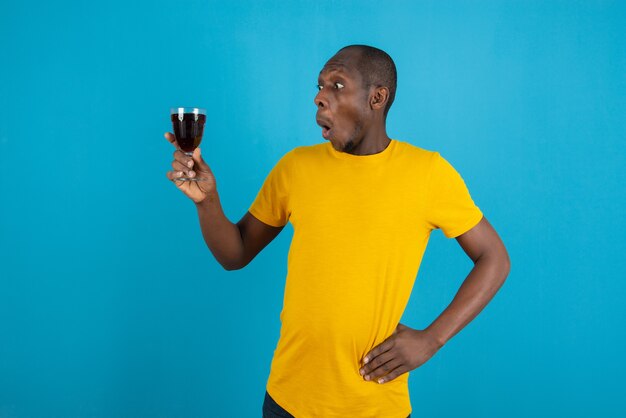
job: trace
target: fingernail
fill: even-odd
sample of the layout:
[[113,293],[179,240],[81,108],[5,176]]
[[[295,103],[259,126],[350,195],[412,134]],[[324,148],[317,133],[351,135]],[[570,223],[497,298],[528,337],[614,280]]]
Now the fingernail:
[[384,379],[382,378],[378,380],[378,383],[381,384],[384,382]]
[[187,162],[187,166],[190,167],[192,167],[193,163],[193,161],[191,160]]
[[180,171],[176,173],[176,177],[178,177],[182,176],[183,173]]
[[194,171],[190,171],[189,173],[189,177],[193,177],[195,176],[195,172]]
[[370,376],[368,375],[366,375],[365,378],[366,381],[369,381],[370,380]]
[[362,368],[359,372],[361,376],[362,375],[363,376],[365,372],[364,371]]
[[367,357],[364,358],[364,363],[368,363],[369,362],[369,358]]

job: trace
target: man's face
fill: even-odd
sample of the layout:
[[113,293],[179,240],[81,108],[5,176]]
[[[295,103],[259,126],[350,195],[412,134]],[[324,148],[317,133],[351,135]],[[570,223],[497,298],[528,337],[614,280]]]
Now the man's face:
[[322,128],[322,136],[329,141],[337,151],[348,152],[361,142],[369,125],[369,121],[372,116],[368,101],[369,95],[363,84],[362,77],[355,67],[358,60],[354,52],[342,51],[330,59],[325,65],[320,73],[318,80],[319,91],[314,100],[317,107],[316,121]]

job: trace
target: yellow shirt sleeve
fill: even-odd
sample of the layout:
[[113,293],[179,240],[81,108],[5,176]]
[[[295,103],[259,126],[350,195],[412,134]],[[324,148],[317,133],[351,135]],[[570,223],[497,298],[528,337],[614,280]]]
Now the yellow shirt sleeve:
[[280,227],[286,225],[289,219],[291,212],[289,204],[291,165],[291,157],[292,151],[283,156],[269,173],[251,206],[248,211],[256,218],[262,222],[271,226]]
[[435,153],[430,175],[429,188],[429,196],[426,213],[427,221],[432,229],[440,228],[447,238],[454,238],[468,231],[478,224],[484,215],[473,201],[463,179],[450,163],[443,158],[439,153]]

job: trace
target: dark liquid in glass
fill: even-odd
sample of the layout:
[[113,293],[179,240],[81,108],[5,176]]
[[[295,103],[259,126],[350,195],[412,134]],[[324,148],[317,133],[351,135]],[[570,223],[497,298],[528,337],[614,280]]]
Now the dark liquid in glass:
[[179,118],[179,113],[171,114],[171,117],[175,136],[179,146],[185,152],[192,152],[200,144],[206,119],[206,116],[202,114],[188,113],[184,113],[182,122]]

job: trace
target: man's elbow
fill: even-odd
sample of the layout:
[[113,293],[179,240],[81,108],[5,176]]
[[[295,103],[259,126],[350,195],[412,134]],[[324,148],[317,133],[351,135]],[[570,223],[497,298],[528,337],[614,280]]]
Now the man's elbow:
[[248,265],[249,264],[249,260],[230,260],[226,261],[220,261],[221,266],[226,270],[229,271],[238,270],[242,269]]
[[502,253],[499,258],[499,270],[502,282],[504,282],[508,276],[510,272],[511,266],[511,261],[507,251],[503,247]]
[[490,274],[493,279],[494,283],[497,282],[497,286],[500,287],[509,275],[511,267],[511,263],[509,255],[503,245],[492,249],[481,256],[475,261],[475,265],[479,263],[484,263],[491,272]]
[[223,263],[225,264],[221,264],[224,269],[224,270],[228,271],[239,270],[241,267],[231,264],[227,264]]
[[242,269],[244,266],[239,263],[231,262],[222,262],[221,265],[226,271],[230,271]]

